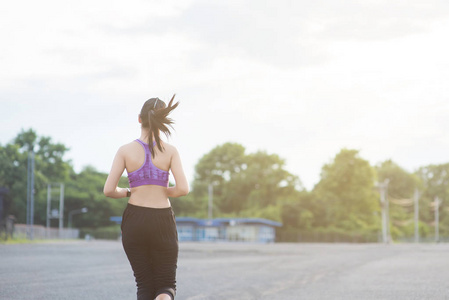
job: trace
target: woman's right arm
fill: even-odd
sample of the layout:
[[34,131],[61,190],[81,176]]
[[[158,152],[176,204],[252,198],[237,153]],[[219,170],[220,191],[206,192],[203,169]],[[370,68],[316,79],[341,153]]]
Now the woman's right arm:
[[119,180],[125,169],[125,164],[124,151],[122,146],[117,152],[112,165],[111,170],[109,174],[105,183],[103,192],[105,196],[113,198],[122,198],[127,197],[127,189],[118,187]]
[[174,177],[175,181],[175,186],[169,187],[168,186],[167,191],[168,197],[178,197],[187,195],[189,192],[189,186],[186,178],[184,173],[180,157],[178,151],[174,147],[174,153],[172,157],[171,164],[171,171]]

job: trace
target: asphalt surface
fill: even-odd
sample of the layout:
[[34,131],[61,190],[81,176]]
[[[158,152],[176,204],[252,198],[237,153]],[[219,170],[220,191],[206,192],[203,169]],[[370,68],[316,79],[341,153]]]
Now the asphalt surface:
[[[207,299],[385,299],[449,299],[449,244],[410,244],[392,245],[370,244],[256,244],[234,243],[181,243],[178,265],[178,294],[176,299],[200,300]],[[0,299],[20,300],[27,299],[136,299],[134,278],[120,242],[114,241],[68,241],[62,242],[10,245],[0,245]]]

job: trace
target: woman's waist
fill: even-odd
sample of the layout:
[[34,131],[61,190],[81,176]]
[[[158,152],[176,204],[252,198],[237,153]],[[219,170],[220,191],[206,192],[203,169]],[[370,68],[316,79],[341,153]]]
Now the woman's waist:
[[168,198],[167,192],[167,188],[155,185],[145,185],[142,186],[131,188],[131,195],[129,199],[128,203],[139,206],[161,208],[170,207],[170,202]]
[[150,184],[146,184],[145,185],[135,186],[130,186],[131,192],[132,197],[133,195],[141,197],[167,197],[167,187],[165,186]]
[[132,193],[130,199],[129,197],[128,203],[132,204],[133,205],[145,207],[160,208],[166,208],[171,206],[170,202],[166,194],[162,195],[137,195]]
[[163,214],[168,213],[173,214],[173,211],[171,206],[164,206],[160,207],[156,206],[149,206],[128,202],[127,205],[126,209],[127,211],[144,212],[162,213]]

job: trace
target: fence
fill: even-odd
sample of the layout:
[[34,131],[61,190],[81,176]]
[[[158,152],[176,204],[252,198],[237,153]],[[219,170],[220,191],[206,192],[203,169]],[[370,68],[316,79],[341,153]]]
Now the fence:
[[28,233],[32,230],[34,240],[35,239],[79,239],[79,229],[64,228],[60,230],[59,228],[46,228],[45,226],[39,225],[29,226],[25,224],[14,224],[14,237],[23,238],[28,237]]

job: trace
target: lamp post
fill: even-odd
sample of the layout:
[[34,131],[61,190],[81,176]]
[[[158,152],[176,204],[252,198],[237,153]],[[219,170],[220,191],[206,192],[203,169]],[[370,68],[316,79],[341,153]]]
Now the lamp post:
[[85,207],[83,207],[83,208],[70,211],[68,215],[68,228],[71,228],[72,226],[72,217],[74,214],[78,214],[85,213],[89,210]]
[[209,194],[208,201],[208,217],[209,221],[211,221],[213,216],[213,186],[214,185],[210,184],[208,186],[208,196]]
[[438,243],[439,243],[439,207],[441,203],[439,197],[435,197],[434,201],[435,205],[435,242]]
[[383,182],[377,184],[380,190],[381,214],[382,218],[382,237],[383,243],[389,244],[388,243],[390,242],[389,225],[389,208],[387,196],[388,185],[389,183],[389,179],[385,179]]
[[35,164],[34,153],[34,145],[29,145],[28,157],[27,166],[27,211],[26,209],[27,215],[27,235],[28,239],[33,240],[34,236],[34,179],[34,168]]
[[7,194],[8,194],[9,190],[8,189],[4,187],[0,187],[0,224],[2,223],[3,219],[4,209],[3,200],[3,196]]
[[419,195],[420,197],[418,189],[415,189],[414,196],[414,216],[415,222],[415,243],[419,243]]

